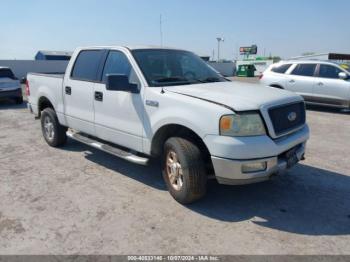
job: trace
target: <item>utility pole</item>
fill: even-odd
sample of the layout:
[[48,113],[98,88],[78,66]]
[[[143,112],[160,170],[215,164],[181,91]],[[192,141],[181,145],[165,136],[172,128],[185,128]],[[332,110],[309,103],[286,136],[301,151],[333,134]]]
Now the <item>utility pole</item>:
[[160,24],[160,42],[162,48],[163,46],[163,36],[162,21],[162,14],[160,14],[160,21],[158,22],[160,22],[159,26]]
[[218,63],[220,60],[220,42],[224,42],[224,38],[222,37],[218,37],[216,38],[218,42],[218,46],[217,57]]

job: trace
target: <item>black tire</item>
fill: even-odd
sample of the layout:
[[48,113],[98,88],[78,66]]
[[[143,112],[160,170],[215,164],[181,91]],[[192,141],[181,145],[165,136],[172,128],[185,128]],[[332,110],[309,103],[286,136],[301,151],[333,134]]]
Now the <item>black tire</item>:
[[18,97],[15,99],[15,103],[18,104],[23,104],[23,97],[21,96],[22,97]]
[[[162,165],[163,177],[170,193],[176,201],[182,204],[189,204],[201,198],[205,195],[206,191],[207,174],[206,173],[205,164],[203,160],[201,152],[196,145],[187,139],[176,137],[172,137],[165,141]],[[175,152],[182,170],[182,184],[181,188],[175,189],[170,180],[167,162],[168,157],[171,152]]]
[[[41,116],[41,122],[42,132],[45,139],[48,144],[53,147],[57,147],[61,146],[65,144],[67,140],[67,138],[66,134],[67,128],[61,125],[60,124],[58,120],[57,116],[55,112],[52,108],[47,108],[42,111]],[[45,121],[47,121],[51,120],[53,133],[52,138],[51,136],[50,138],[45,129]],[[48,120],[45,119],[48,118]]]

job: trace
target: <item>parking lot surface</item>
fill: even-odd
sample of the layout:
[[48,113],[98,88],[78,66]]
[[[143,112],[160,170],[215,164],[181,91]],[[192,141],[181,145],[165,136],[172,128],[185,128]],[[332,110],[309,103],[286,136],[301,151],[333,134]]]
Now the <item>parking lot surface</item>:
[[209,254],[350,254],[350,114],[316,108],[308,109],[307,116],[311,131],[311,138],[308,144],[306,159],[286,174],[271,181],[253,185],[232,187],[219,185],[214,181],[210,182],[207,196],[201,201],[188,206],[183,206],[174,201],[166,189],[157,163],[145,167],[126,162],[115,157],[71,140],[63,147],[59,149],[49,147],[42,138],[40,125],[24,106],[18,106],[10,102],[0,102],[0,254]]

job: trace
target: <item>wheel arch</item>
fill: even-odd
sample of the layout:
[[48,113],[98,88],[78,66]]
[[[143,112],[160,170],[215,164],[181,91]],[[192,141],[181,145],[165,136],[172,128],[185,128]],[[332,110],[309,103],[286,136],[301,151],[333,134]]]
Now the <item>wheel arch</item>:
[[52,108],[54,111],[55,109],[51,101],[45,96],[41,96],[38,100],[38,114],[39,118],[41,116],[41,112],[46,108]]
[[189,128],[185,126],[178,124],[166,124],[158,129],[154,135],[152,139],[151,146],[151,155],[155,157],[161,156],[163,152],[164,142],[171,137],[179,137],[187,139],[196,145],[200,150],[202,154],[203,159],[207,165],[208,174],[212,173],[214,169],[212,164],[210,152],[202,139],[196,132]]

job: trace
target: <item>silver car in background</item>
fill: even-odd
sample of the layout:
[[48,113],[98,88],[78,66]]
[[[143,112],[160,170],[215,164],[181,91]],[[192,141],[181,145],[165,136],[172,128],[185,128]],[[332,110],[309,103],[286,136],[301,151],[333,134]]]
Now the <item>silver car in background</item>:
[[325,105],[334,107],[350,109],[350,72],[339,64],[326,61],[284,61],[271,65],[260,77],[260,83],[266,86],[284,89],[297,93],[303,96],[306,102],[310,104]]

